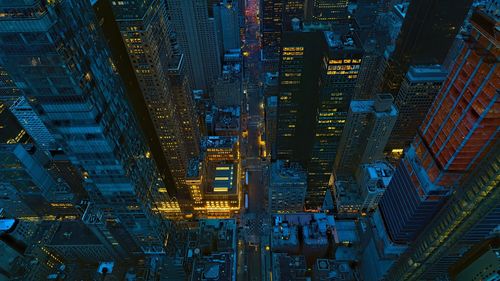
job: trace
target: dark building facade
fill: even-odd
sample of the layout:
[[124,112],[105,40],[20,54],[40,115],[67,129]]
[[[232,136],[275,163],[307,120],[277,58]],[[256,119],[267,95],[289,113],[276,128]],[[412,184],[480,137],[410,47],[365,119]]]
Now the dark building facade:
[[401,84],[406,73],[411,65],[442,64],[459,30],[462,25],[471,5],[472,0],[425,0],[423,1],[411,1],[411,2],[405,14],[403,25],[397,39],[395,49],[388,59],[388,64],[383,75],[381,91],[393,94],[396,99]]
[[348,25],[341,25],[332,27],[332,31],[327,31],[323,33],[326,46],[322,58],[321,72],[319,83],[319,101],[314,123],[314,137],[310,160],[307,165],[308,175],[308,190],[305,203],[307,209],[315,209],[322,206],[328,186],[333,165],[347,117],[350,103],[353,97],[363,55],[363,51],[357,33]]
[[447,72],[439,65],[429,65],[427,66],[411,66],[403,81],[395,102],[399,115],[386,147],[386,151],[402,152],[412,141],[417,131],[418,127],[422,122],[427,112],[435,98],[447,76]]
[[304,20],[304,11],[305,7],[304,0],[260,0],[260,6],[261,30],[262,36],[261,40],[262,48],[262,60],[278,61],[280,51],[282,34],[283,32],[292,30],[292,19]]
[[305,165],[310,157],[314,136],[314,131],[311,125],[315,123],[315,118],[318,101],[318,81],[320,73],[320,66],[322,51],[320,43],[325,41],[322,37],[322,32],[289,32],[284,34],[281,50],[280,63],[280,74],[278,104],[277,145],[277,157],[280,159],[289,159],[301,163]]
[[344,20],[348,18],[348,12],[347,7],[350,0],[306,0],[306,9],[305,13],[307,21],[335,21]]
[[308,173],[308,194],[306,198],[306,207],[314,209],[322,205],[330,176],[338,145],[347,116],[349,105],[353,95],[363,53],[357,34],[351,30],[348,25],[339,25],[334,27],[325,24],[322,29],[317,26],[313,29],[307,29],[291,32],[284,32],[280,58],[280,86],[278,101],[278,111],[277,158],[301,163],[306,169]]

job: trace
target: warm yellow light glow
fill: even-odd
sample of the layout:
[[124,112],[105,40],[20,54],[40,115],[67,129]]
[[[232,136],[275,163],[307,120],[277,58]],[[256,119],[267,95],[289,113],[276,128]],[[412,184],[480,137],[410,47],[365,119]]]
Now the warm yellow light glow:
[[74,205],[70,203],[50,203],[51,206],[56,207],[71,207]]
[[229,167],[216,167],[216,170],[228,170],[231,168]]

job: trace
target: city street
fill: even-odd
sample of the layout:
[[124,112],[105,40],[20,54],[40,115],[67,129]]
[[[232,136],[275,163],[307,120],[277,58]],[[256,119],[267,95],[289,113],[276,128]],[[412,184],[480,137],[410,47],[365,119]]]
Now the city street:
[[259,22],[258,23],[259,5],[259,0],[248,0],[246,10],[246,31],[244,51],[247,55],[245,59],[245,77],[244,81],[245,97],[245,101],[248,105],[247,122],[248,136],[246,142],[244,165],[245,170],[248,171],[248,208],[243,213],[241,221],[241,226],[243,226],[243,238],[244,246],[239,249],[239,258],[243,258],[245,262],[241,263],[244,272],[239,272],[238,276],[238,280],[244,280],[255,281],[262,280],[262,253],[267,245],[263,245],[263,240],[267,241],[269,239],[262,239],[267,233],[266,228],[269,224],[266,207],[267,195],[266,187],[267,183],[266,172],[267,174],[267,163],[265,157],[263,157],[260,144],[260,136],[263,132],[264,124],[262,103],[263,101],[262,91],[263,69],[260,57]]

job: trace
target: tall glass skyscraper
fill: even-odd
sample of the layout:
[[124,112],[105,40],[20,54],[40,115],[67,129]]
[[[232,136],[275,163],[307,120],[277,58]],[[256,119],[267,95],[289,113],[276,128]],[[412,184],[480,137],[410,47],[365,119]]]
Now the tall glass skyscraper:
[[353,97],[363,55],[363,50],[357,32],[352,30],[347,24],[333,27],[333,31],[324,32],[324,39],[327,46],[322,55],[321,75],[319,82],[319,98],[315,124],[314,138],[310,160],[307,166],[308,174],[308,191],[306,197],[306,208],[315,209],[322,206],[329,182],[332,169],[342,134],[347,118],[350,102]]
[[383,75],[383,79],[381,87],[382,92],[387,92],[393,94],[396,98],[400,87],[406,73],[411,65],[442,64],[471,6],[472,0],[424,0],[420,1],[411,1],[407,10],[404,14],[404,21],[400,32],[397,38],[395,50],[390,56],[388,60],[388,64]]
[[446,79],[447,73],[441,65],[429,65],[425,66],[411,66],[403,81],[396,99],[395,104],[400,113],[385,149],[387,151],[395,150],[400,152],[409,145],[413,139],[428,110],[439,92],[442,85]]
[[411,146],[397,169],[396,173],[380,203],[381,210],[389,230],[390,237],[398,242],[410,242],[416,237],[427,222],[431,220],[454,188],[461,185],[462,181],[489,152],[491,148],[498,140],[499,113],[500,108],[498,88],[500,79],[498,68],[498,40],[495,36],[494,31],[497,21],[481,11],[474,14],[471,20],[473,27],[471,34],[466,37],[464,45],[452,69],[424,120]]
[[[142,99],[134,100],[135,109],[138,110],[138,103],[144,104],[137,114],[149,114],[155,130],[161,146],[167,165],[166,169],[161,171],[167,178],[171,175],[172,182],[167,188],[170,193],[177,196],[182,202],[189,202],[189,196],[185,186],[186,170],[189,158],[199,155],[199,142],[200,134],[193,102],[191,82],[186,70],[186,56],[179,50],[171,24],[168,19],[167,11],[164,1],[157,0],[145,1],[130,1],[123,3],[114,1],[102,0],[97,3],[98,16],[110,24],[116,23],[135,77],[130,77],[138,82]],[[125,72],[127,58],[120,57],[117,51],[121,46],[114,46],[114,57],[118,60],[122,60],[118,64],[121,73]],[[112,28],[107,28],[104,34],[112,40],[120,40]],[[152,155],[155,159],[159,157]]]
[[165,240],[168,235],[169,225],[159,214],[156,206],[170,200],[156,168],[134,116],[125,98],[123,83],[114,71],[108,48],[98,26],[90,2],[73,0],[47,1],[32,0],[28,1],[1,1],[0,6],[0,62],[41,118],[46,126],[85,180],[84,185],[91,197],[92,205],[101,212],[108,229],[105,237],[117,251],[127,250],[128,254],[163,253]]
[[171,19],[175,34],[176,39],[179,43],[186,57],[187,69],[194,88],[197,89],[207,90],[211,88],[219,77],[221,72],[221,65],[219,48],[216,33],[216,23],[215,19],[208,16],[208,4],[206,0],[193,0],[189,1],[179,0],[166,0],[169,15]]
[[467,251],[475,248],[484,240],[495,235],[500,223],[500,181],[499,173],[500,161],[500,148],[498,140],[495,145],[487,156],[478,165],[464,181],[464,182],[433,220],[428,222],[428,225],[419,237],[391,268],[388,276],[388,280],[406,280],[410,281],[425,280],[437,280],[441,278],[448,278],[449,268],[464,256]]

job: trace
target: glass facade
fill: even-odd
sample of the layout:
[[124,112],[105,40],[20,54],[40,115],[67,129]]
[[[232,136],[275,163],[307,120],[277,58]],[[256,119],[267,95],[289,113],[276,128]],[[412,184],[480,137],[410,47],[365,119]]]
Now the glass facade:
[[[0,20],[0,59],[6,70],[25,95],[56,140],[60,142],[72,163],[77,167],[85,181],[85,187],[96,205],[103,208],[107,221],[120,221],[123,229],[142,252],[163,252],[163,240],[167,234],[159,232],[159,225],[165,223],[154,210],[160,202],[170,200],[167,195],[157,191],[163,186],[154,163],[147,155],[148,149],[124,95],[122,82],[114,72],[107,47],[101,33],[97,29],[95,16],[88,1],[63,0],[46,2],[34,1],[33,7],[17,6],[19,12],[2,3],[0,7],[3,16]],[[22,11],[27,17],[17,18]]]
[[500,223],[500,194],[499,183],[500,159],[498,141],[496,146],[471,173],[464,182],[461,189],[456,192],[438,214],[416,241],[412,245],[405,255],[400,258],[390,271],[388,279],[395,280],[435,280],[439,278],[447,278],[449,267],[455,263],[470,249],[488,237]]
[[[315,130],[310,161],[307,166],[308,174],[308,189],[306,199],[306,208],[315,209],[322,206],[329,182],[338,147],[347,118],[350,103],[354,93],[363,53],[357,34],[353,32],[333,32],[327,31],[323,33],[327,46],[323,54],[319,84],[319,100],[315,123]],[[338,30],[343,30],[341,26]]]
[[411,65],[418,65],[439,64],[443,63],[452,44],[472,4],[472,0],[444,0],[434,4],[434,0],[426,0],[424,1],[412,1],[408,7],[404,14],[404,21],[396,41],[396,46],[394,51],[389,58],[387,68],[383,74],[383,79],[381,87],[381,92],[385,92],[393,94],[396,98],[402,82],[406,73]]
[[[393,179],[381,202],[382,213],[388,225],[394,222],[420,228],[437,213],[438,209],[432,202],[444,203],[451,192],[457,189],[476,167],[498,142],[498,113],[500,109],[498,99],[499,75],[497,58],[499,51],[493,33],[483,32],[494,25],[494,21],[481,12],[476,12],[472,18],[473,29],[470,36],[466,36],[464,45],[453,67],[425,118],[413,142],[399,166]],[[389,227],[390,236],[400,242],[412,242],[419,232],[415,228],[412,234],[403,239],[398,238],[406,232],[394,227]],[[401,214],[420,208],[425,209],[426,215],[409,218],[398,218]],[[400,192],[411,183],[411,191]],[[414,196],[420,197],[420,201],[415,201]]]
[[306,0],[307,4],[307,9],[306,14],[308,20],[317,21],[333,21],[346,20],[348,17],[348,13],[347,8],[349,1],[347,0]]

